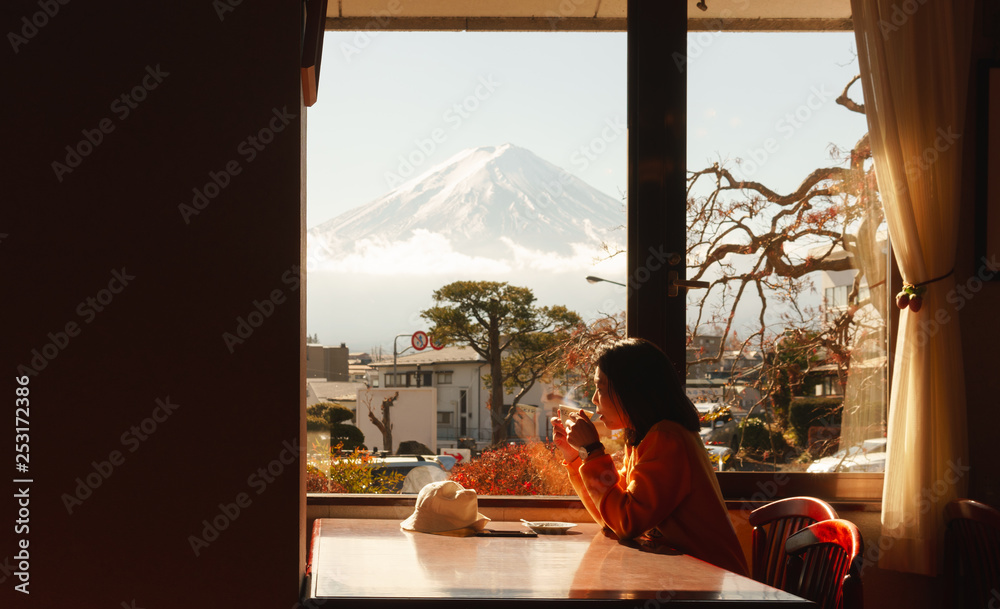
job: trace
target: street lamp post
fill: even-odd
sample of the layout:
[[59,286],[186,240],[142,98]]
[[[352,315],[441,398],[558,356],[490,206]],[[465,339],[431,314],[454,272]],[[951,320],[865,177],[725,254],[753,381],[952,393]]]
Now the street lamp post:
[[[394,386],[399,386],[395,384],[398,383],[397,370],[397,346],[396,342],[398,338],[402,337],[411,336],[410,334],[399,334],[394,337],[393,348],[393,380]],[[412,347],[408,347],[398,354],[406,353],[405,352]]]
[[593,283],[604,282],[610,283],[624,287],[626,287],[626,284],[615,281],[594,276],[587,276],[586,279],[589,283]]

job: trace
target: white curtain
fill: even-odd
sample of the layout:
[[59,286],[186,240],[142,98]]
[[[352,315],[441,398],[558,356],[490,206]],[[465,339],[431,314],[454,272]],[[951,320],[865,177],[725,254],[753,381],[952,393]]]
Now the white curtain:
[[869,129],[879,188],[887,216],[891,241],[904,281],[915,285],[928,282],[920,311],[901,311],[888,418],[888,454],[883,494],[879,564],[883,568],[935,576],[941,568],[944,504],[967,489],[966,408],[958,309],[961,303],[953,291],[961,186],[961,149],[965,142],[964,121],[972,29],[971,0],[851,0]]

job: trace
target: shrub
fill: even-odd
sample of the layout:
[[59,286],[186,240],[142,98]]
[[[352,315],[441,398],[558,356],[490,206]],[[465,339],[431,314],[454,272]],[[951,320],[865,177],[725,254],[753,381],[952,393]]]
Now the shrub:
[[[403,475],[397,472],[387,471],[376,471],[373,466],[374,457],[365,451],[354,449],[350,454],[334,458],[330,463],[328,471],[324,472],[318,463],[314,462],[307,463],[307,492],[348,493],[377,494],[394,493],[402,486]],[[339,453],[344,446],[338,443],[331,448],[331,453]]]
[[353,450],[363,445],[364,441],[364,433],[355,426],[344,422],[352,419],[354,415],[350,409],[337,403],[321,402],[307,407],[307,431],[329,431],[331,438],[331,444],[340,442],[345,450]]
[[840,425],[843,403],[843,397],[794,397],[791,402],[789,412],[789,423],[799,445],[806,447],[810,427],[834,427]]
[[359,448],[362,448],[365,440],[364,433],[358,428],[352,425],[346,424],[336,424],[330,429],[331,439],[331,444],[339,443],[343,450],[348,450],[353,451]]
[[782,434],[772,426],[769,432],[768,425],[762,418],[745,418],[740,424],[738,433],[741,441],[741,448],[748,454],[762,454],[766,452],[782,453],[788,449],[788,445]]
[[340,404],[331,402],[320,402],[307,407],[307,417],[316,417],[326,421],[329,427],[353,419],[354,413],[348,408]]
[[432,450],[421,442],[412,440],[408,440],[400,443],[396,452],[399,455],[420,455],[433,454]]
[[307,414],[307,431],[318,432],[325,432],[329,431],[329,425],[326,419],[315,415]]
[[571,495],[575,493],[569,482],[565,469],[561,464],[561,455],[557,453],[553,443],[530,442],[526,444],[515,444],[485,451],[479,457],[467,462],[458,464],[452,469],[450,478],[464,487],[475,490],[482,495]]
[[346,491],[338,484],[332,483],[326,474],[318,467],[312,464],[307,464],[307,493],[342,493]]

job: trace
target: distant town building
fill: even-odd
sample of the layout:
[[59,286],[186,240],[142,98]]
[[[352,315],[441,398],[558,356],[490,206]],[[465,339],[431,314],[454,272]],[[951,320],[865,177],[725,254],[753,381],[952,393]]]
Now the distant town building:
[[[812,391],[819,397],[841,397],[843,401],[843,415],[840,439],[842,446],[854,446],[870,438],[879,438],[885,435],[888,387],[888,343],[886,318],[892,306],[886,280],[887,276],[889,249],[888,236],[885,229],[880,229],[870,250],[859,247],[859,259],[854,263],[862,265],[866,272],[859,278],[859,270],[825,271],[819,274],[818,288],[823,296],[822,319],[825,328],[829,328],[847,311],[853,312],[852,322],[844,340],[850,347],[851,357],[844,376],[844,370],[832,363],[817,367],[816,372],[819,377]],[[829,259],[844,259],[848,254],[840,248],[829,255]],[[810,252],[816,255],[825,254],[826,249],[818,248]]]
[[348,350],[345,344],[341,343],[340,347],[333,347],[321,345],[306,345],[307,373],[307,378],[322,378],[329,381],[344,382],[349,381]]
[[705,378],[701,379],[687,379],[685,387],[686,394],[694,404],[711,402],[730,406],[735,413],[747,413],[756,406],[760,407],[761,392],[751,385],[739,382],[732,382],[728,379],[716,378]]
[[[372,379],[382,391],[399,390],[401,395],[408,390],[434,388],[436,392],[434,438],[408,437],[407,430],[396,427],[393,432],[394,440],[416,440],[442,448],[461,447],[463,438],[471,438],[479,449],[487,446],[493,441],[491,416],[487,406],[489,394],[482,377],[487,371],[487,362],[469,346],[450,346],[436,351],[430,347],[420,352],[397,357],[395,363],[390,359],[370,364],[377,375]],[[509,438],[545,438],[548,431],[549,406],[543,403],[543,396],[549,393],[547,384],[537,383],[522,400],[509,429]],[[513,396],[508,393],[507,398],[512,401]]]
[[713,361],[694,363],[701,359],[717,356],[722,340],[722,336],[704,335],[695,335],[690,337],[690,341],[686,349],[687,378],[708,378],[713,374],[722,370],[722,363],[718,361]]

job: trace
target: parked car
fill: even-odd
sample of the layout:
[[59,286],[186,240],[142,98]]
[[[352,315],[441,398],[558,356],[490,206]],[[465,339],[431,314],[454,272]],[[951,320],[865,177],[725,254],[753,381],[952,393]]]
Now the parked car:
[[425,458],[429,458],[437,461],[447,471],[451,471],[451,470],[457,462],[458,460],[456,456],[443,454],[441,455],[431,455],[429,456],[425,455]]
[[707,451],[708,451],[710,460],[717,471],[725,471],[728,463],[734,452],[729,447],[719,446],[705,445]]
[[739,452],[739,437],[738,422],[733,416],[729,407],[717,402],[707,402],[694,404],[698,411],[701,425],[700,434],[703,441],[707,446],[726,447],[733,453]]
[[412,456],[387,456],[374,459],[371,464],[375,471],[389,471],[401,474],[405,477],[393,491],[403,493],[418,493],[421,488],[428,483],[448,479],[448,473],[443,463],[433,456],[410,455]]
[[886,446],[886,438],[873,438],[865,440],[859,444],[840,450],[832,455],[813,461],[807,468],[807,473],[862,472],[885,472]]

